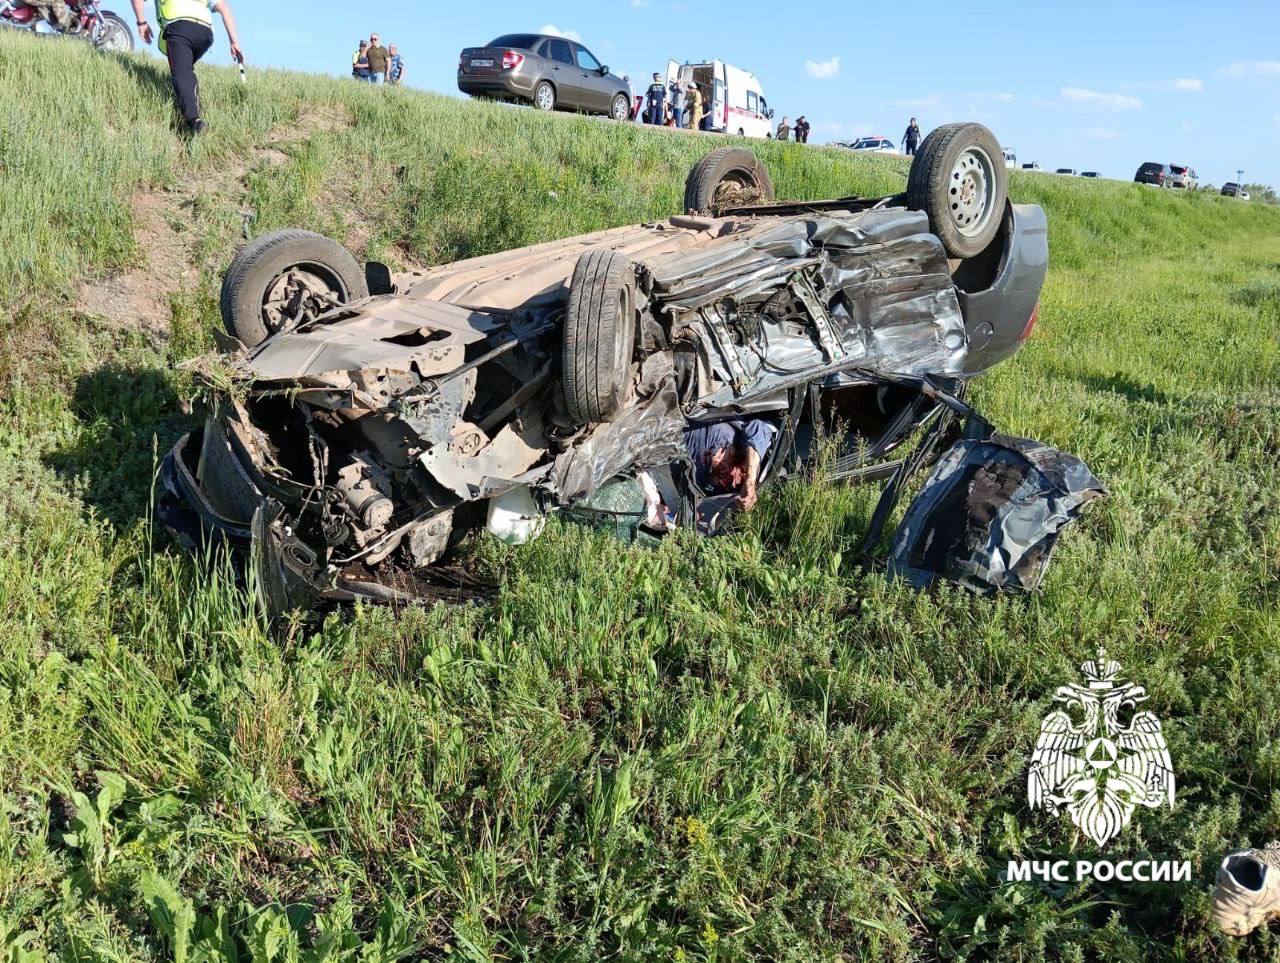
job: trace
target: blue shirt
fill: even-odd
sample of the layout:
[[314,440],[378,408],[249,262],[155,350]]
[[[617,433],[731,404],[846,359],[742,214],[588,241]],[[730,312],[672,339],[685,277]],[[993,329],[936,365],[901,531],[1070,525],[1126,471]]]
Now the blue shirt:
[[779,429],[771,422],[761,419],[745,419],[698,425],[685,430],[686,449],[694,466],[694,479],[697,486],[707,492],[714,487],[709,474],[709,462],[714,453],[729,447],[753,448],[763,461]]
[[390,57],[390,69],[389,76],[392,81],[399,81],[403,68],[403,60],[402,55],[397,54]]

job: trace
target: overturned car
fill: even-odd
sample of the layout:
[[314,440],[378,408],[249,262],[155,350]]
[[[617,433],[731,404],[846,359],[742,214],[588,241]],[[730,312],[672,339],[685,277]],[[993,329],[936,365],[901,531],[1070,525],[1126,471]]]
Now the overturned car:
[[758,470],[764,484],[796,474],[814,457],[821,436],[840,432],[837,475],[853,480],[887,477],[905,466],[894,451],[918,429],[943,422],[967,380],[1013,354],[1032,330],[1047,263],[1046,219],[1040,207],[1009,204],[1001,150],[990,132],[976,124],[953,124],[934,130],[913,162],[906,193],[889,197],[777,202],[766,168],[746,150],[727,147],[711,151],[689,172],[683,215],[393,276],[382,264],[360,267],[343,247],[316,235],[291,230],[259,238],[237,255],[225,278],[222,301],[229,351],[213,362],[206,425],[181,440],[164,462],[159,516],[188,545],[217,537],[242,548],[256,560],[264,594],[273,609],[360,598],[405,602],[463,533],[481,526],[498,504],[534,515],[583,503],[615,480],[643,476],[671,522],[714,531],[726,515],[698,510],[706,496],[689,467],[685,436],[690,426],[746,418],[765,419],[777,432]]

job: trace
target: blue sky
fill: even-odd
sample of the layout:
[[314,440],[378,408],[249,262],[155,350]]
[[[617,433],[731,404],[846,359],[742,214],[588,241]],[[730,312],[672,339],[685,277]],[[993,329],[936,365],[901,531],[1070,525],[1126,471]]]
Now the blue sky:
[[[618,74],[630,74],[634,84],[673,58],[682,61],[718,57],[756,73],[777,116],[806,114],[817,142],[880,132],[898,141],[911,114],[926,128],[951,120],[982,120],[1025,161],[1038,161],[1044,168],[1071,167],[1128,179],[1146,159],[1191,164],[1204,179],[1220,185],[1243,167],[1246,179],[1280,185],[1280,2],[1203,3],[1076,0],[1070,3],[969,1],[862,4],[808,0],[698,3],[693,0],[601,0],[536,4],[488,0],[466,3],[312,0],[233,0],[250,64],[345,74],[357,40],[373,30],[402,48],[412,85],[456,96],[455,73],[458,51],[506,32],[551,28],[578,37]],[[228,60],[220,40],[216,60]]]

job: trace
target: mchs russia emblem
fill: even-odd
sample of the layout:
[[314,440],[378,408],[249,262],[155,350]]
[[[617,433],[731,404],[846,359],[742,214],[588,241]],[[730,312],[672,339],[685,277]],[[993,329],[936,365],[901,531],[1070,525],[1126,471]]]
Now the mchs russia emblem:
[[1174,804],[1175,778],[1161,724],[1152,712],[1135,710],[1148,698],[1143,687],[1120,679],[1121,664],[1109,660],[1100,648],[1096,658],[1080,666],[1086,681],[1059,687],[1053,700],[1060,705],[1043,720],[1028,774],[1028,801],[1032,809],[1045,809],[1056,815],[1064,808],[1077,828],[1101,847],[1117,835],[1129,822],[1138,805],[1154,808]]

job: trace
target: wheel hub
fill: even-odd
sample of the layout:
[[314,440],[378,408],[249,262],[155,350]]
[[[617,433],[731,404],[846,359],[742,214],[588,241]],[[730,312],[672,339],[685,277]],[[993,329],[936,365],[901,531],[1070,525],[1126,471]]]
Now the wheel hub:
[[961,153],[952,170],[950,190],[950,210],[952,221],[959,232],[966,236],[974,236],[981,233],[991,216],[994,196],[995,173],[993,163],[985,151],[976,146]]
[[262,317],[269,331],[276,332],[286,326],[298,323],[305,311],[315,315],[342,301],[341,292],[334,289],[319,276],[303,268],[295,267],[283,273],[269,286],[263,302]]

